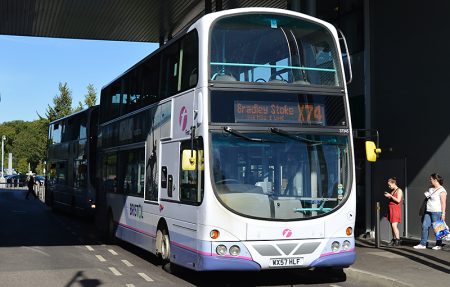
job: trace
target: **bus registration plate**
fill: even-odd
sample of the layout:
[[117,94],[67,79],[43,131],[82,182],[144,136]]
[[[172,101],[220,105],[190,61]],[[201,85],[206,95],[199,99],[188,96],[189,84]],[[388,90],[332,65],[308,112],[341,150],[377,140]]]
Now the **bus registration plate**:
[[295,257],[291,258],[271,258],[270,261],[269,266],[272,267],[285,267],[296,266],[300,266],[302,265],[304,260],[303,259],[302,257]]

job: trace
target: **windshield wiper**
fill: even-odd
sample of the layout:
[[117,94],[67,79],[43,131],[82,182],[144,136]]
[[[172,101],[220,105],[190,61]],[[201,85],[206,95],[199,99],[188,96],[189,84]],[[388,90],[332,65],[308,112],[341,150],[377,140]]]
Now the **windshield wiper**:
[[336,144],[336,142],[335,141],[331,142],[321,141],[311,140],[304,137],[293,135],[285,131],[278,128],[270,128],[270,132],[276,134],[293,139],[299,141],[307,143],[312,145],[331,144]]
[[267,139],[255,138],[249,137],[235,130],[230,127],[223,127],[224,131],[233,135],[244,139],[248,141],[259,142],[265,142],[280,143],[280,141],[268,140]]

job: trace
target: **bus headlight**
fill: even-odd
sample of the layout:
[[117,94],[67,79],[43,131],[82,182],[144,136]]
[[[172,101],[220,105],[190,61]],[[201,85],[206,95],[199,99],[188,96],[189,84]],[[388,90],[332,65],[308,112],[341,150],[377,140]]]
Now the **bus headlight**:
[[224,245],[218,245],[216,248],[216,253],[221,256],[224,256],[225,255],[227,251],[227,247]]
[[340,243],[336,241],[334,241],[331,246],[331,250],[334,252],[338,252],[340,247]]
[[350,248],[351,244],[350,241],[346,240],[345,240],[342,245],[342,249],[345,250],[351,249]]
[[235,245],[234,245],[230,247],[229,252],[232,256],[238,256],[240,253],[240,247]]

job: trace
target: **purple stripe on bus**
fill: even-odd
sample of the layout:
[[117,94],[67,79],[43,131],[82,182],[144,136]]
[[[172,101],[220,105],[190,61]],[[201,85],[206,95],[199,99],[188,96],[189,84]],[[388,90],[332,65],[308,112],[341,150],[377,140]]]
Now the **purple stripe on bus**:
[[181,248],[186,249],[192,252],[198,253],[198,254],[206,256],[216,256],[226,258],[236,258],[246,260],[253,260],[253,259],[248,257],[242,256],[236,256],[228,255],[220,256],[213,253],[200,251],[185,245],[177,243],[178,242],[171,241],[171,243]]
[[174,258],[175,263],[197,271],[221,271],[225,270],[244,271],[259,271],[261,268],[259,264],[253,261],[245,260],[238,258],[231,258],[222,256],[218,256],[202,255],[193,251],[174,245],[171,251]]
[[353,247],[352,249],[346,250],[342,250],[338,252],[330,252],[321,254],[320,257],[322,257],[334,255],[342,253],[350,252],[354,252],[355,250]]
[[119,223],[117,224],[123,227],[143,234],[151,237],[156,238],[156,235],[149,233],[137,228],[121,223]]
[[310,267],[347,267],[354,263],[354,262],[356,258],[356,252],[352,251],[348,251],[346,252],[334,253],[333,255],[323,256],[322,256],[311,263]]
[[[174,241],[171,241],[171,244],[175,245],[181,248],[186,249],[192,252],[205,256],[220,256],[214,254],[210,252],[206,252],[192,248],[188,246],[178,243]],[[152,234],[136,228],[127,225],[122,223],[119,223],[119,225],[125,228],[130,229],[148,236],[155,238],[156,236]],[[243,256],[237,256],[225,255],[219,257],[230,258],[236,259],[234,258],[245,260],[252,260],[252,258]]]

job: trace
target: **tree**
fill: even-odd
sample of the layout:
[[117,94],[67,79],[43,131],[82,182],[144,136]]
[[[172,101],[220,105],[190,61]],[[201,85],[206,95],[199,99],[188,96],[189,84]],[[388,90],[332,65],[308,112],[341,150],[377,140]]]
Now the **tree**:
[[73,110],[73,112],[77,112],[83,110],[84,105],[85,106],[88,108],[94,106],[96,102],[97,98],[95,87],[91,84],[90,83],[87,87],[88,93],[85,95],[84,104],[81,102],[78,103],[78,107]]
[[63,85],[60,81],[59,86],[59,90],[60,94],[54,97],[53,100],[54,108],[49,105],[46,113],[47,118],[50,122],[69,115],[73,113],[72,106],[72,93],[68,86],[66,81]]
[[85,104],[87,107],[91,107],[95,105],[97,100],[97,96],[95,86],[94,88],[93,84],[89,84],[87,87],[88,92],[85,96],[85,101],[84,99]]
[[27,173],[28,171],[28,163],[26,158],[20,158],[16,166],[16,171],[22,173]]
[[44,174],[44,171],[45,167],[44,162],[40,161],[37,165],[35,169],[33,170],[38,174]]
[[[10,151],[13,155],[13,167],[23,172],[24,165],[27,169],[24,172],[28,171],[28,164],[29,162],[33,171],[40,161],[44,161],[47,147],[47,135],[48,131],[47,120],[42,119],[31,122],[17,121],[7,122],[1,125],[0,126],[0,131],[7,136],[7,142],[5,148],[6,155]],[[6,157],[5,160],[7,162]]]

